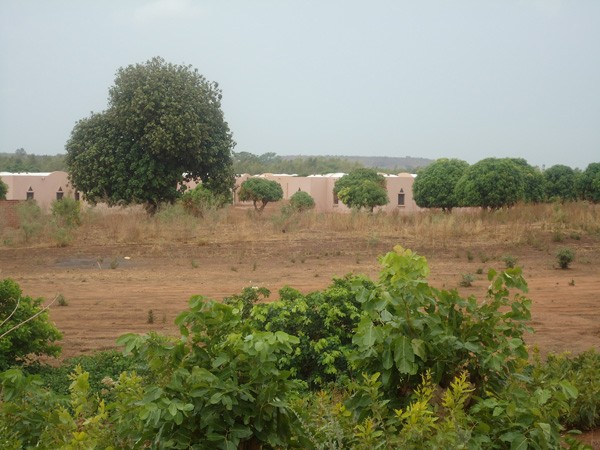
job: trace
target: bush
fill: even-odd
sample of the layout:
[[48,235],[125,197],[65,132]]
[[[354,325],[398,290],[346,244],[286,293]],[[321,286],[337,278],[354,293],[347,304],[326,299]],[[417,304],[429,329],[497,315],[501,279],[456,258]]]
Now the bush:
[[185,211],[197,217],[203,217],[208,210],[215,209],[221,207],[226,203],[226,199],[221,196],[216,195],[211,191],[200,184],[194,188],[185,192],[180,199]]
[[[42,298],[34,299],[28,296],[23,296],[22,291],[16,282],[8,278],[0,281],[0,317],[3,322],[0,326],[0,370],[4,370],[11,366],[29,362],[32,357],[44,355],[51,356],[59,356],[61,348],[54,342],[61,338],[61,334],[58,330],[49,320],[47,311],[42,311]],[[25,321],[35,316],[33,320]]]
[[508,268],[514,268],[516,265],[518,261],[518,259],[517,258],[513,256],[507,255],[502,258],[502,260],[505,264],[505,267]]
[[574,251],[568,248],[563,248],[557,251],[556,256],[560,269],[568,269],[571,263],[575,259],[575,255]]
[[68,228],[72,228],[81,225],[81,217],[80,202],[74,199],[68,198],[62,198],[64,199],[52,201],[51,211],[57,225]]
[[290,197],[290,204],[294,210],[299,212],[309,210],[315,207],[315,202],[312,196],[306,192],[302,191],[298,191]]
[[27,201],[19,204],[16,209],[20,224],[20,228],[24,231],[25,242],[27,242],[43,228],[43,213],[35,200],[27,200]]

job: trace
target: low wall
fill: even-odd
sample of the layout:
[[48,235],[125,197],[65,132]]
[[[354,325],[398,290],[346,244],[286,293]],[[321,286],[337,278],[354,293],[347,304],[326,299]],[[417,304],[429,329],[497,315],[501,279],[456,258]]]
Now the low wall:
[[17,213],[17,206],[24,201],[20,200],[0,200],[0,227],[4,226],[18,228],[20,224],[19,219]]

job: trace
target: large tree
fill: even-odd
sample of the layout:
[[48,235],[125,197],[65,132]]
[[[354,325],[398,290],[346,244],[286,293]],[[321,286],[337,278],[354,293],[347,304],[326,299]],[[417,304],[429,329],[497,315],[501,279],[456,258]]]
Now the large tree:
[[81,120],[77,123],[66,146],[68,167],[72,184],[90,202],[106,202],[110,205],[136,203],[146,204],[152,212],[160,202],[174,200],[180,195],[181,183],[192,180],[201,180],[205,187],[216,193],[225,193],[233,187],[232,150],[234,143],[221,109],[221,92],[216,83],[208,81],[190,66],[170,64],[158,57],[141,64],[131,65],[118,70],[114,85],[110,88],[108,109]]
[[542,172],[536,167],[531,166],[524,158],[510,158],[520,169],[523,175],[524,189],[524,195],[523,200],[528,203],[539,203],[545,201],[545,181]]
[[580,197],[585,200],[591,201],[595,203],[600,203],[600,163],[590,163],[585,170],[585,171],[580,174],[577,180],[577,190]]
[[383,206],[389,202],[386,187],[385,177],[373,169],[364,168],[360,168],[352,171],[337,180],[334,187],[334,194],[338,196],[339,200],[347,206],[351,208],[359,209],[364,208],[372,212],[375,206]]
[[556,199],[563,201],[568,201],[575,200],[577,196],[576,183],[576,173],[571,167],[564,165],[554,165],[545,171],[544,174],[546,193],[547,198],[551,200]]
[[497,209],[507,206],[511,206],[524,199],[525,184],[522,168],[512,160],[508,158],[486,158],[469,167],[456,185],[456,194],[462,206],[477,206],[492,209]]
[[418,206],[428,208],[440,208],[444,211],[450,212],[453,207],[459,206],[458,199],[455,194],[455,186],[466,170],[470,166],[467,162],[456,159],[449,159],[443,158],[437,160],[419,171],[413,185],[413,197]]
[[241,183],[238,196],[241,201],[252,201],[255,208],[258,212],[262,212],[269,202],[275,202],[281,200],[283,197],[283,191],[281,185],[277,182],[273,180],[269,180],[262,178],[250,178]]

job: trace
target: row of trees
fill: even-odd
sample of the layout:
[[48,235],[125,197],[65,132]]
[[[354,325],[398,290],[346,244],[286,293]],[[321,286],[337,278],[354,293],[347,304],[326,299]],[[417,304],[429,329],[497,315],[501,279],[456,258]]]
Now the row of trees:
[[66,169],[65,154],[51,155],[42,155],[28,154],[23,148],[19,148],[13,153],[0,153],[0,172],[49,172]]
[[554,200],[567,201],[580,199],[600,203],[600,163],[590,163],[584,172],[578,172],[565,165],[556,165],[544,171],[531,166],[523,158],[486,158],[470,166],[467,162],[456,159],[440,159],[419,171],[413,186],[413,197],[418,206],[429,208],[440,208],[446,211],[451,211],[453,207],[468,206],[496,209],[513,205],[518,202],[537,203]]

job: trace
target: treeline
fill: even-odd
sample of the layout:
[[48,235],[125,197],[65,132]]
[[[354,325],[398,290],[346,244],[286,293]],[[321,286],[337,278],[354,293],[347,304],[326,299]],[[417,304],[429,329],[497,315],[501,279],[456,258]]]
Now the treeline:
[[253,175],[265,173],[279,173],[296,174],[300,176],[307,176],[313,174],[319,174],[343,172],[348,172],[354,169],[363,167],[363,165],[357,162],[344,159],[340,157],[324,156],[317,156],[305,157],[299,156],[292,159],[288,159],[271,152],[260,155],[256,155],[248,152],[233,153],[234,162],[233,166],[234,172],[239,174],[246,173]]
[[43,172],[66,171],[65,154],[49,155],[42,155],[28,154],[24,149],[20,148],[13,153],[0,153],[0,172]]
[[457,159],[440,159],[420,170],[413,186],[414,199],[418,206],[428,208],[440,208],[448,212],[455,207],[482,207],[488,209],[496,209],[513,205],[519,202],[536,203],[551,201],[565,201],[584,200],[596,203],[600,202],[600,163],[592,163],[583,171],[564,165],[556,165],[544,170],[531,166],[523,158],[486,158],[472,165]]

